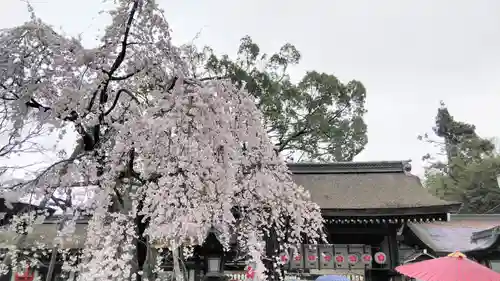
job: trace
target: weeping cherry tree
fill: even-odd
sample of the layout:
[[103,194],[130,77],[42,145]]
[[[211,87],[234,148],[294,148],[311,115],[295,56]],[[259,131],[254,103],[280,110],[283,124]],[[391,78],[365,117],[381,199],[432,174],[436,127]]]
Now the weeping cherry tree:
[[[7,119],[17,132],[22,132],[25,125],[34,123],[51,131],[62,133],[62,140],[70,139],[63,132],[75,132],[78,136],[72,152],[40,170],[33,177],[2,182],[2,192],[20,198],[36,198],[40,208],[55,206],[64,212],[57,239],[48,244],[40,243],[26,247],[22,240],[47,217],[47,212],[32,210],[14,216],[8,228],[17,235],[7,247],[8,251],[2,268],[4,272],[27,264],[37,267],[40,263],[40,252],[52,253],[47,281],[53,276],[55,258],[63,258],[63,271],[78,272],[78,280],[154,280],[161,269],[152,252],[152,244],[162,242],[173,255],[176,280],[183,278],[178,260],[192,247],[203,243],[211,229],[216,228],[222,235],[221,241],[229,241],[230,236],[237,236],[237,245],[247,253],[247,263],[254,265],[257,281],[272,277],[280,266],[277,257],[282,250],[295,247],[305,237],[314,240],[320,239],[323,222],[318,206],[310,201],[309,194],[301,187],[294,184],[284,161],[271,143],[262,124],[263,117],[247,92],[227,81],[207,78],[198,80],[187,77],[188,67],[181,57],[182,50],[172,45],[168,25],[155,0],[113,0],[114,8],[108,12],[112,21],[104,30],[99,46],[92,49],[84,48],[78,39],[60,35],[38,18],[30,7],[31,19],[23,25],[3,31],[0,36],[0,99]],[[89,219],[83,248],[77,251],[60,247],[73,233],[77,219],[84,217]],[[265,242],[271,236],[281,246],[272,252],[266,251]],[[87,188],[87,196],[82,200],[75,200],[75,192]],[[20,133],[12,133],[11,138],[23,138]]]

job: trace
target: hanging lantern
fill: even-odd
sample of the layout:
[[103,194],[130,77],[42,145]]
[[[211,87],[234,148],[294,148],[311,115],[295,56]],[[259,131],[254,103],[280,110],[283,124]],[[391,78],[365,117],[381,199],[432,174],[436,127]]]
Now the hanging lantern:
[[344,256],[340,255],[336,255],[335,258],[336,263],[344,263],[345,259]]
[[217,276],[223,273],[223,267],[222,258],[219,256],[214,255],[212,256],[207,256],[206,259],[206,275],[212,275]]
[[348,260],[350,264],[354,264],[358,263],[359,259],[357,255],[356,254],[352,254],[348,256]]
[[249,265],[246,270],[246,278],[252,280],[255,276],[255,269],[251,266]]
[[323,260],[327,262],[330,262],[332,260],[332,256],[328,254],[324,254],[323,256]]
[[26,270],[22,273],[17,272],[13,274],[13,278],[11,278],[15,281],[32,281],[34,280],[36,276],[35,275],[36,271],[31,269],[29,265],[24,269]]
[[375,252],[374,258],[375,262],[379,264],[385,264],[387,260],[387,257],[385,253],[381,252],[377,252],[376,254]]
[[284,253],[282,253],[280,257],[280,259],[281,263],[285,264],[289,262],[289,258],[288,254]]
[[372,256],[369,254],[363,254],[361,260],[362,258],[362,262],[365,264],[370,264],[372,261]]
[[309,261],[312,262],[316,261],[317,258],[316,255],[309,255],[308,258]]
[[302,257],[300,254],[296,254],[294,257],[294,260],[298,262],[301,261]]

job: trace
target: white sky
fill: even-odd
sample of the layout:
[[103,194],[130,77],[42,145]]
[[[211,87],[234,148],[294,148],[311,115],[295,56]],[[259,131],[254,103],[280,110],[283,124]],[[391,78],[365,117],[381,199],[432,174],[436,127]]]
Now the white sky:
[[[500,136],[499,118],[500,86],[500,0],[404,0],[310,0],[306,1],[220,0],[203,1],[185,0],[157,0],[166,12],[176,43],[189,43],[201,31],[195,43],[199,45],[209,45],[221,53],[235,54],[241,37],[248,34],[267,52],[276,51],[285,41],[294,44],[302,53],[303,59],[299,67],[292,70],[293,78],[298,79],[306,70],[316,70],[334,74],[342,80],[358,79],[367,87],[367,121],[369,133],[369,143],[356,160],[400,160],[413,159],[413,173],[422,174],[420,157],[429,151],[429,147],[415,139],[418,134],[430,131],[440,100],[444,100],[455,117],[476,125],[480,134],[487,137]],[[82,33],[88,46],[106,21],[97,15],[102,6],[100,0],[32,0],[39,17],[56,27],[62,27],[65,32],[72,35]],[[20,24],[28,18],[25,4],[19,0],[0,0],[0,29]]]

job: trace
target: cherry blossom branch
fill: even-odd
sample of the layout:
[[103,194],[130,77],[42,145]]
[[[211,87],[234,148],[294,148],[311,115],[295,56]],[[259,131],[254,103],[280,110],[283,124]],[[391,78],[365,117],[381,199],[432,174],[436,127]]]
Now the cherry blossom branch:
[[110,108],[104,113],[105,116],[109,115],[113,110],[117,104],[121,93],[125,93],[130,96],[130,98],[139,104],[139,100],[129,91],[126,89],[120,89],[117,93],[115,97],[114,101]]
[[[61,165],[68,164],[78,159],[82,158],[86,154],[80,154],[73,157],[69,157],[68,159],[64,159],[56,162],[44,169],[33,179],[26,182],[19,183],[6,188],[6,189],[13,190],[20,189],[20,188],[32,185],[33,186],[37,185],[44,176],[51,172],[57,167]],[[49,188],[42,201],[39,205],[41,208],[45,208],[49,200],[53,200],[57,205],[58,203],[56,198],[54,195],[56,188]],[[62,209],[65,210],[64,206]]]
[[139,0],[135,0],[131,9],[128,20],[127,21],[122,43],[121,50],[117,58],[108,72],[108,75],[111,77],[124,61],[128,44],[128,40],[129,34],[131,29],[135,14],[137,11],[139,4]]
[[110,77],[110,80],[113,81],[120,81],[128,79],[141,72],[144,69],[139,69],[135,71],[125,75],[121,76],[113,76],[106,72]]
[[[108,88],[111,81],[111,78],[124,61],[126,55],[128,38],[131,29],[135,14],[138,8],[139,4],[139,0],[134,0],[126,25],[120,52],[111,67],[107,72],[108,78],[101,84],[99,98],[99,107],[100,113],[98,117],[99,122],[93,127],[92,132],[94,145],[98,143],[100,139],[100,129],[104,122],[104,118],[106,115],[103,108],[108,99]],[[99,160],[102,162],[104,159]]]

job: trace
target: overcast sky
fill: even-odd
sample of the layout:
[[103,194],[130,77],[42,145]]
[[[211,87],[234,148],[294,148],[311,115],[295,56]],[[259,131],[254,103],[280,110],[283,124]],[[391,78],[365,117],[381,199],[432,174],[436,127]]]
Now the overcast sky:
[[[421,175],[422,171],[420,157],[430,149],[416,139],[418,134],[430,131],[440,100],[444,100],[455,117],[476,125],[480,134],[487,137],[500,136],[500,108],[500,0],[411,0],[342,0],[310,0],[306,1],[262,0],[159,0],[173,30],[175,43],[189,43],[200,33],[194,42],[199,45],[210,45],[219,53],[235,54],[241,37],[249,34],[265,53],[276,51],[285,41],[294,44],[302,53],[303,59],[299,66],[292,70],[292,77],[298,79],[306,70],[315,70],[334,74],[343,81],[353,79],[360,80],[367,88],[367,116],[369,143],[356,160],[396,160],[413,159],[414,172]],[[32,4],[40,18],[71,35],[82,33],[87,46],[91,44],[106,20],[97,15],[102,6],[100,0],[33,0]],[[29,18],[25,4],[18,0],[0,0],[0,29],[20,24]]]

